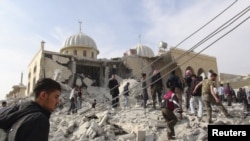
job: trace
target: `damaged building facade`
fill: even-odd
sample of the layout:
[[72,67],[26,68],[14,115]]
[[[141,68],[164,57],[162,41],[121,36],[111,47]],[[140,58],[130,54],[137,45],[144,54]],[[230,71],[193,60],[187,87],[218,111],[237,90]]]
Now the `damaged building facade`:
[[102,59],[97,59],[99,51],[94,40],[80,31],[80,32],[67,38],[64,42],[60,52],[55,52],[49,51],[44,49],[45,43],[43,40],[41,43],[41,47],[28,66],[28,82],[26,91],[26,95],[29,95],[32,91],[36,82],[41,78],[52,78],[60,82],[68,85],[72,87],[75,85],[84,86],[83,80],[86,76],[94,81],[94,86],[104,86],[105,81],[109,81],[108,80],[113,72],[123,78],[128,77],[131,72],[123,63],[120,58],[110,59],[112,60]]
[[156,56],[150,47],[141,43],[127,50],[122,57],[107,59],[98,59],[98,55],[100,52],[94,40],[90,37],[82,32],[80,27],[80,32],[69,37],[64,41],[62,47],[59,52],[56,52],[45,50],[45,42],[41,41],[41,47],[28,66],[28,82],[26,90],[26,95],[30,95],[36,82],[41,78],[47,77],[52,78],[71,87],[75,85],[84,86],[84,78],[87,77],[95,81],[92,85],[102,87],[108,87],[106,85],[112,73],[113,74],[117,74],[122,79],[133,78],[139,81],[141,77],[141,73],[145,73],[149,76],[152,75],[153,69],[158,69],[162,73],[164,84],[172,69],[177,67],[177,74],[182,78],[186,70],[189,69],[193,71],[193,73],[200,75],[207,76],[211,69],[212,70],[218,73],[216,58],[214,57],[200,54],[189,62],[183,63],[184,61],[197,54],[192,51],[181,59],[179,59],[186,50],[175,48],[171,48],[168,50],[160,50]]

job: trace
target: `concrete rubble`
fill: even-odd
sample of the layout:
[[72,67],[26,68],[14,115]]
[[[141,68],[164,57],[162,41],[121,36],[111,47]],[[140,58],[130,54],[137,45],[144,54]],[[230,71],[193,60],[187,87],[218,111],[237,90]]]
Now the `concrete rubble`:
[[[120,107],[115,110],[111,110],[111,104],[109,91],[108,89],[91,86],[92,81],[87,78],[82,81],[89,87],[83,91],[83,99],[82,108],[78,110],[76,114],[72,114],[68,115],[67,112],[69,108],[69,96],[71,88],[66,85],[62,85],[63,90],[61,94],[61,106],[51,115],[50,124],[51,122],[49,138],[50,141],[167,141],[167,131],[169,130],[159,107],[155,110],[149,106],[149,107],[146,111],[141,107],[140,102],[136,97],[141,93],[139,82],[132,79],[121,81],[120,92],[121,92],[124,85],[128,82],[130,82],[132,90],[129,97],[130,103],[129,107],[124,107],[123,102],[123,96],[120,97]],[[207,141],[207,123],[203,121],[206,120],[206,111],[204,111],[203,120],[199,121],[197,117],[191,116],[184,112],[183,115],[183,119],[178,121],[175,127],[176,136],[176,140],[181,141]],[[235,103],[233,108],[227,107],[228,111],[234,115],[234,118],[226,118],[219,112],[213,114],[214,124],[220,125],[233,124],[250,124],[250,117],[243,119],[237,116],[242,108],[242,105]],[[92,110],[91,105],[96,98],[97,103],[96,108]],[[149,103],[151,103],[152,99],[149,99]]]

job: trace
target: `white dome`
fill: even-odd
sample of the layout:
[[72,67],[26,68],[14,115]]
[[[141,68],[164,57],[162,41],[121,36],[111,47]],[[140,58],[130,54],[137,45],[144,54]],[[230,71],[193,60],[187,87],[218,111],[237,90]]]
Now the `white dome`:
[[140,44],[139,44],[135,46],[136,51],[138,56],[147,57],[154,57],[154,53],[152,49],[150,47]]
[[79,47],[92,48],[98,51],[99,52],[96,45],[95,41],[90,37],[86,35],[81,32],[78,32],[80,33],[71,36],[65,40],[63,44],[63,48],[70,47]]

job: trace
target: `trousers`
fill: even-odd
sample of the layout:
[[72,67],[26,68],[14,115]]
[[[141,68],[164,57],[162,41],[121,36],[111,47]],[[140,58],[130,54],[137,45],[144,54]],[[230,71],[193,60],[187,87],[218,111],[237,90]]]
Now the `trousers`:
[[205,107],[207,111],[207,113],[208,119],[207,119],[209,123],[212,122],[212,109],[211,104],[213,104],[217,106],[222,113],[226,116],[228,115],[228,112],[221,102],[221,101],[218,103],[216,102],[214,98],[213,98],[211,94],[204,94],[203,93],[202,98],[204,102]]
[[175,136],[175,132],[174,128],[178,120],[177,119],[177,118],[173,112],[174,111],[170,111],[172,110],[166,108],[162,108],[162,114],[167,123],[169,130],[170,128],[170,133],[168,133],[172,136]]

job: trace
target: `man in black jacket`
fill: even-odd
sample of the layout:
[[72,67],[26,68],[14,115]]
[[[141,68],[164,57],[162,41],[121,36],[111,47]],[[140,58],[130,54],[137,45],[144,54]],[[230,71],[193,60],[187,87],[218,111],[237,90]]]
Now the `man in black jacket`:
[[162,101],[161,96],[162,96],[163,84],[160,72],[158,70],[154,70],[153,75],[151,81],[151,88],[153,103],[153,108],[156,109],[156,97],[158,97],[158,101],[160,105]]
[[34,89],[35,100],[33,101],[27,102],[20,105],[16,105],[5,110],[0,116],[0,128],[8,132],[8,141],[48,141],[48,138],[50,126],[49,120],[52,110],[53,112],[59,103],[59,97],[61,92],[61,88],[60,84],[53,80],[49,78],[45,78],[38,81]]
[[116,79],[115,74],[113,74],[111,79],[109,81],[108,86],[110,90],[110,94],[112,95],[112,108],[117,108],[117,107],[119,103],[119,96],[118,98],[119,94],[119,86],[120,86],[117,80]]

